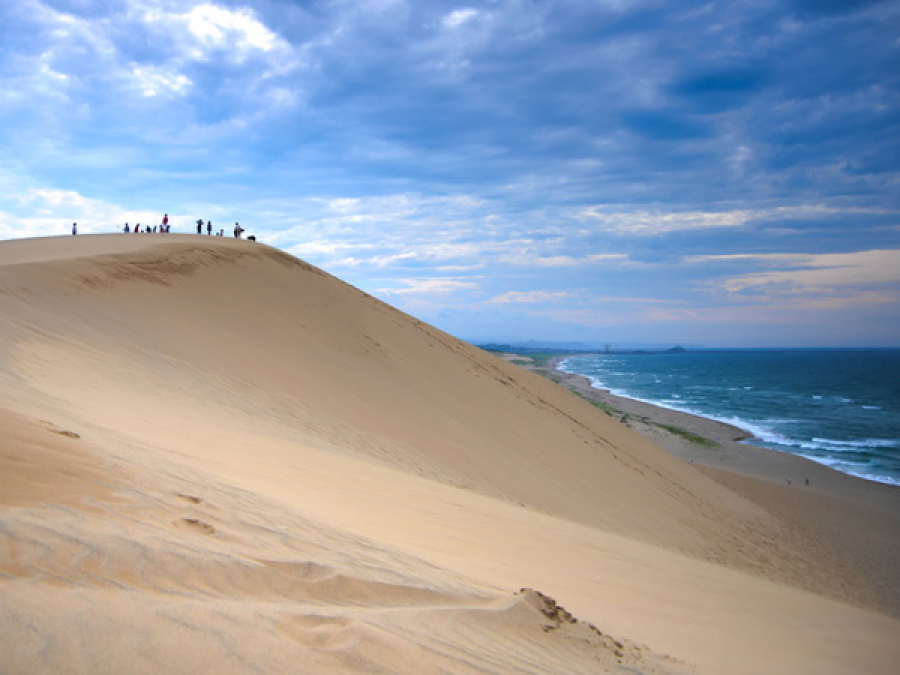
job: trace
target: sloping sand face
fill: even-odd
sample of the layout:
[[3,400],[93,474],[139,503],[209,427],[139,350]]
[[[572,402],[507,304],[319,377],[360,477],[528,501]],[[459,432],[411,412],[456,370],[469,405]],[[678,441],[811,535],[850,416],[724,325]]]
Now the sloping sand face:
[[0,247],[0,394],[3,449],[0,458],[0,597],[3,670],[206,670],[452,672],[890,672],[900,660],[898,621],[821,596],[849,581],[810,554],[768,512],[665,453],[557,386],[466,345],[277,250],[244,241],[186,236],[100,236],[5,242]]

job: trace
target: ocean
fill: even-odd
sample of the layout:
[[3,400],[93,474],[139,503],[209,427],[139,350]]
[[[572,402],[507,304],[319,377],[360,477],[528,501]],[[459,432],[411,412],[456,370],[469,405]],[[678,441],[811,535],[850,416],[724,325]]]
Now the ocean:
[[750,443],[803,456],[849,474],[884,483],[900,485],[900,350],[849,350],[708,351],[677,353],[614,353],[568,357],[560,366],[562,370],[587,377],[597,386],[618,395],[732,424],[754,435]]

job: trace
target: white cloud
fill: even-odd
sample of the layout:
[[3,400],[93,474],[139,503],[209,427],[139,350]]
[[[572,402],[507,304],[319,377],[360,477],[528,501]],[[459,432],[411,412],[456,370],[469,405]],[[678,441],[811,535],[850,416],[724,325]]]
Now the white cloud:
[[595,254],[584,256],[557,255],[551,256],[537,254],[531,251],[517,252],[499,257],[503,262],[514,265],[540,267],[574,267],[597,264],[602,262],[623,261],[627,260],[628,256],[624,254]]
[[402,253],[386,255],[374,255],[363,258],[355,257],[349,257],[332,260],[331,265],[337,267],[363,267],[384,268],[401,261],[413,260],[419,257],[411,251]]
[[435,279],[404,279],[399,281],[407,286],[404,288],[394,289],[388,288],[380,289],[375,292],[387,296],[423,295],[448,294],[464,291],[477,290],[479,286],[476,282],[450,279],[433,278]]
[[574,215],[576,220],[601,226],[604,230],[617,233],[646,236],[693,230],[730,229],[742,228],[753,222],[835,217],[853,214],[882,214],[883,210],[872,208],[838,208],[819,205],[803,205],[792,207],[781,207],[765,209],[742,209],[727,211],[656,212],[650,211],[614,211],[614,207],[594,206],[583,209]]
[[231,49],[240,57],[253,50],[268,52],[283,44],[276,35],[256,19],[251,10],[244,8],[232,10],[209,4],[203,4],[193,8],[184,15],[180,15],[186,23],[189,31],[195,37],[206,47],[216,49]]
[[450,29],[455,29],[475,18],[480,13],[476,10],[471,8],[462,8],[453,11],[445,15],[442,20],[443,27]]
[[[70,190],[27,188],[6,176],[0,175],[0,193],[6,193],[0,199],[0,239],[61,235],[69,234],[73,222],[78,222],[81,234],[119,231],[126,221],[131,223],[158,224],[162,214],[144,210],[127,208],[99,199],[90,198]],[[169,213],[171,219],[187,223],[187,217]]]
[[[32,29],[41,35],[40,52],[19,51],[16,88],[28,94],[17,99],[19,105],[34,105],[38,96],[68,97],[77,95],[82,103],[99,106],[105,98],[124,94],[111,109],[127,110],[128,94],[132,93],[143,99],[166,95],[183,96],[193,89],[197,67],[214,68],[205,73],[206,96],[217,96],[216,87],[234,77],[240,78],[242,90],[248,94],[245,107],[296,104],[296,97],[280,83],[267,81],[295,70],[300,62],[292,46],[266,26],[250,8],[232,9],[207,2],[186,7],[163,0],[123,0],[115,14],[82,16],[64,12],[37,0],[30,0]],[[252,70],[243,67],[250,62],[255,66]]]
[[572,297],[571,293],[563,291],[558,292],[544,291],[509,291],[487,301],[487,304],[501,304],[522,303],[526,304],[545,303],[568,299]]
[[173,72],[169,72],[153,66],[134,66],[131,72],[132,83],[143,95],[149,97],[167,93],[179,94],[185,92],[192,84],[191,80],[184,75]]
[[748,147],[744,145],[739,145],[734,151],[728,161],[734,171],[742,175],[748,163],[752,162],[754,155],[753,151]]
[[742,256],[743,259],[784,264],[792,268],[747,274],[731,278],[724,282],[724,287],[731,292],[741,292],[750,289],[779,288],[791,293],[820,292],[843,287],[873,284],[891,284],[900,283],[900,249],[880,249],[851,253],[804,255],[788,255],[782,254],[751,256]]

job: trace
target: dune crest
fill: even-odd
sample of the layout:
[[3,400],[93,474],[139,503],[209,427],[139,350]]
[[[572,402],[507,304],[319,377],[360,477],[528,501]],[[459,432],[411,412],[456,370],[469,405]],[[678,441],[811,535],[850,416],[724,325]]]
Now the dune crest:
[[149,671],[161,662],[178,671],[210,666],[227,673],[251,662],[275,673],[303,667],[352,672],[374,668],[411,672],[755,672],[759,645],[789,639],[793,646],[770,655],[765,672],[885,672],[900,652],[892,641],[900,622],[824,597],[842,572],[816,559],[774,516],[547,381],[467,345],[274,248],[238,240],[194,236],[100,236],[3,242],[0,251],[0,417],[7,449],[0,491],[0,596],[8,628],[0,648],[9,671],[70,663],[85,673],[104,660]]

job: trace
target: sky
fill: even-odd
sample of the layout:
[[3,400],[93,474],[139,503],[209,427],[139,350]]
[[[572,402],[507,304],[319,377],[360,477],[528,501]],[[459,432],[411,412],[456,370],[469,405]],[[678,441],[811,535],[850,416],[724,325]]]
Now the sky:
[[248,0],[243,2],[175,0],[3,0],[0,4],[0,239],[68,234],[74,221],[82,234],[119,231],[125,223],[158,224],[167,212],[174,232],[192,232],[199,217],[230,233],[236,221],[254,235],[445,331],[472,342],[578,342],[586,344],[733,347],[900,346],[900,2],[887,0],[731,0],[727,2],[596,0]]

